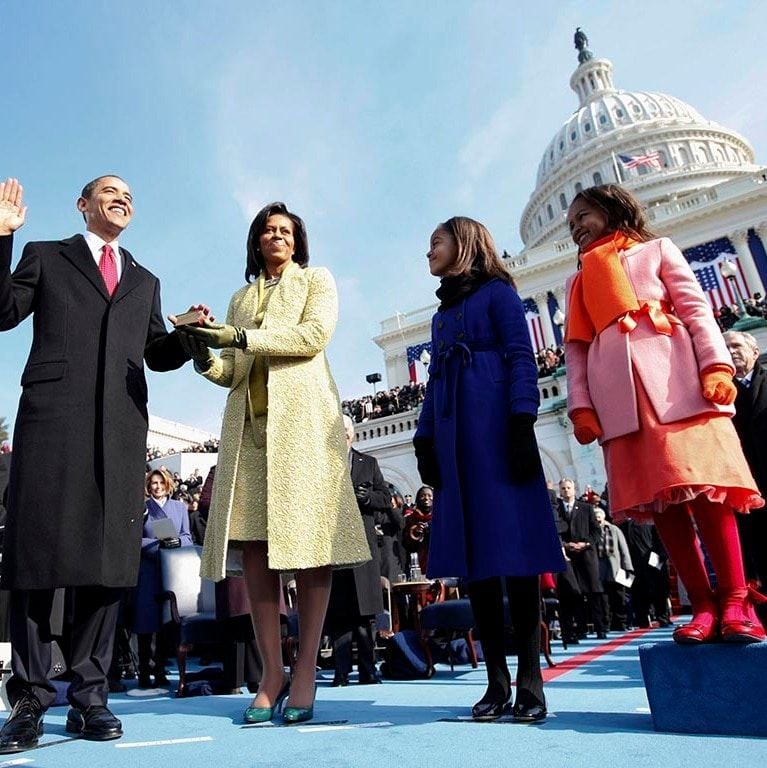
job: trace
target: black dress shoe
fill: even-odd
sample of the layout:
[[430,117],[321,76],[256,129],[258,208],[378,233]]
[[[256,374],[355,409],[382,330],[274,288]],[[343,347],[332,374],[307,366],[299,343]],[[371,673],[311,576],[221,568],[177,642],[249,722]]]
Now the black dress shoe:
[[43,732],[43,719],[44,711],[39,701],[34,696],[24,696],[15,703],[8,718],[0,731],[0,754],[15,753],[37,747],[39,737]]
[[68,710],[65,730],[69,733],[77,733],[87,740],[102,741],[120,738],[123,734],[121,722],[111,712],[106,706],[92,705],[83,710],[72,707]]
[[597,640],[598,639],[607,639],[607,633],[603,631],[601,631],[596,633]]
[[472,708],[471,714],[474,720],[493,720],[499,718],[510,711],[511,707],[510,701],[511,697],[511,688],[504,694],[496,689],[492,694],[489,690]]
[[331,687],[344,687],[348,686],[348,677],[345,675],[340,675],[336,674],[331,684]]
[[358,684],[361,685],[382,684],[382,680],[379,674],[375,673],[374,675],[368,676],[360,676],[358,680]]
[[539,704],[535,704],[527,706],[517,703],[513,708],[512,713],[512,717],[515,722],[527,723],[538,722],[544,720],[548,714],[545,705]]
[[166,675],[162,674],[163,675],[155,675],[154,684],[154,688],[166,688],[170,686],[170,682]]
[[149,673],[139,673],[138,678],[138,688],[143,689],[151,689],[153,686],[151,678]]

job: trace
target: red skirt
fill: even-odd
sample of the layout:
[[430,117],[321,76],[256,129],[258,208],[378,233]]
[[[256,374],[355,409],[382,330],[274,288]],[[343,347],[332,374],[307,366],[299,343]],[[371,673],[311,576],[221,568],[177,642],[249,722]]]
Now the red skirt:
[[611,516],[616,523],[630,517],[642,521],[651,521],[653,512],[662,512],[667,506],[688,502],[703,493],[712,501],[743,512],[764,506],[765,502],[760,495],[742,451],[738,437],[728,414],[705,414],[667,424],[660,423],[639,378],[635,375],[640,430],[608,441],[603,446],[608,483]]

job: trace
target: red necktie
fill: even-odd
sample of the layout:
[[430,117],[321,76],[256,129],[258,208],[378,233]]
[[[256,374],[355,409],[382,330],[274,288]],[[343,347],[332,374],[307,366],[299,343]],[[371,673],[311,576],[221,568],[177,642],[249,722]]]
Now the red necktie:
[[99,261],[99,269],[104,280],[105,285],[110,297],[113,295],[118,283],[118,279],[116,263],[114,251],[109,244],[105,244],[102,249],[102,255]]

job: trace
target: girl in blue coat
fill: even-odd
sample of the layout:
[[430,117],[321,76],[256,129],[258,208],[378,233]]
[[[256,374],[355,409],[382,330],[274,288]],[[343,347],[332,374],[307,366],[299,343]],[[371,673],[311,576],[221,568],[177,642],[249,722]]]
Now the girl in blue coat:
[[505,658],[503,584],[505,580],[518,651],[517,696],[512,712],[514,719],[523,722],[542,720],[547,715],[540,665],[540,619],[539,574],[564,570],[564,564],[533,429],[539,403],[536,366],[521,301],[484,225],[464,217],[454,217],[439,225],[432,234],[428,257],[431,274],[442,279],[437,295],[441,303],[432,321],[432,358],[430,377],[414,443],[421,479],[435,488],[428,576],[460,576],[466,581],[487,667],[488,689],[471,711],[475,719],[494,719],[508,712],[511,704],[511,681]]

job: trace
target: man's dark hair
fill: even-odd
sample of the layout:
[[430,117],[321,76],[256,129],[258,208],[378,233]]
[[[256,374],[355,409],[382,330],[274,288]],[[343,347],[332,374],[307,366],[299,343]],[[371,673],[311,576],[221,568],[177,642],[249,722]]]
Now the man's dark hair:
[[81,192],[81,197],[89,200],[98,182],[105,178],[116,178],[127,184],[123,178],[116,174],[109,173],[100,176],[88,182],[83,188]]

